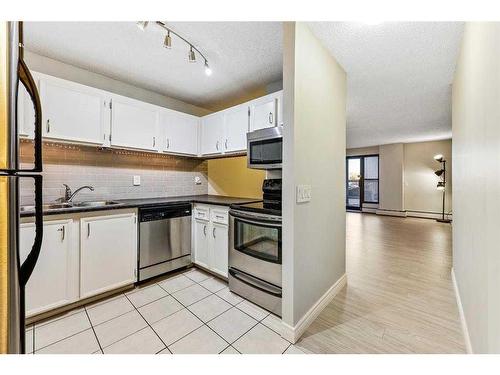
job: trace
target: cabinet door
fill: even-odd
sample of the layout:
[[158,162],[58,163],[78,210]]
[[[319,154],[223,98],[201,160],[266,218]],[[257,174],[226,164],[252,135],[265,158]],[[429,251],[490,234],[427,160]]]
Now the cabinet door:
[[277,106],[278,94],[271,94],[255,100],[251,102],[251,111],[250,115],[251,119],[250,123],[251,125],[250,131],[252,131],[264,128],[276,126],[277,125],[276,112]]
[[215,272],[225,277],[228,277],[228,226],[216,223],[211,223],[212,249],[212,263],[210,269]]
[[209,252],[209,243],[208,239],[209,229],[209,222],[195,219],[194,222],[194,243],[195,263],[207,268],[209,268],[210,261]]
[[82,218],[80,222],[80,239],[81,243],[80,250],[80,297],[84,298],[123,286],[134,283],[136,266],[137,250],[136,234],[137,230],[134,214],[125,214],[87,218]]
[[164,131],[163,150],[167,152],[192,155],[198,155],[198,138],[199,118],[191,115],[169,110],[164,110],[160,116],[160,125]]
[[114,97],[112,101],[111,130],[111,145],[115,146],[138,149],[155,151],[159,150],[157,133],[159,118],[159,109],[151,105],[148,105],[134,100]]
[[225,128],[224,151],[225,152],[245,151],[247,147],[247,141],[246,137],[249,127],[249,109],[248,105],[239,105],[241,106],[234,107],[228,110],[224,111],[225,123]]
[[[41,251],[35,268],[26,286],[26,315],[30,316],[73,302],[78,297],[73,295],[73,285],[77,280],[76,276],[78,272],[77,268],[72,266],[72,257],[71,238],[70,233],[72,220],[60,220],[44,223],[44,231]],[[23,263],[31,249],[35,234],[35,225],[31,223],[20,225],[20,259]]]
[[222,153],[223,149],[223,142],[222,140],[224,132],[224,114],[221,112],[209,115],[202,118],[201,125],[201,152],[203,155],[218,154]]
[[92,89],[85,86],[61,80],[40,78],[40,91],[43,110],[43,136],[48,138],[79,142],[97,144],[102,144],[104,140],[103,126],[102,121],[104,117],[103,113],[105,110],[105,100],[98,90]]
[[[34,139],[34,134],[35,114],[33,102],[31,100],[27,91],[22,83],[19,83],[18,94],[18,106],[17,110],[18,120],[18,126],[19,136],[23,138]],[[36,77],[35,80],[36,83]]]

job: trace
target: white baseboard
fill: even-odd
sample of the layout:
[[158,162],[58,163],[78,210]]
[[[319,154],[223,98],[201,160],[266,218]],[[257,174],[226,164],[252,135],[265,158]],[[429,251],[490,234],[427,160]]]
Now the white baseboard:
[[466,320],[460,296],[458,287],[455,276],[454,270],[452,267],[451,271],[451,275],[457,303],[463,333],[466,347],[467,354],[473,354],[473,352],[469,334]]
[[298,322],[294,327],[291,326],[283,322],[283,331],[282,336],[289,341],[293,343],[296,343],[310,325],[319,315],[322,311],[332,300],[338,293],[341,290],[347,285],[347,275],[344,274],[326,291],[306,313]]
[[395,210],[377,209],[376,212],[377,215],[396,216],[399,217],[406,217],[407,215],[406,211]]
[[[442,215],[441,213],[432,212],[416,211],[407,210],[407,216],[410,217],[424,218],[435,219],[439,219],[443,216]],[[451,220],[452,220],[452,214],[445,214],[445,218]]]

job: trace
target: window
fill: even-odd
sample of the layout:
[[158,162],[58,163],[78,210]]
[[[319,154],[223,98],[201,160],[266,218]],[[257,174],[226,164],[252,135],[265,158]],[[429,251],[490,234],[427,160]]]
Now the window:
[[368,203],[379,203],[379,159],[378,155],[374,156],[368,156],[364,157],[364,168],[363,179],[364,193],[363,202]]

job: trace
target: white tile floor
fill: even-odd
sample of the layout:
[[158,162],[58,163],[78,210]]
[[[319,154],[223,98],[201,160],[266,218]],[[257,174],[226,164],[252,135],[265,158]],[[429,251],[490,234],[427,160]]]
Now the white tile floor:
[[280,320],[272,314],[230,292],[225,282],[197,269],[190,269],[181,274],[169,277],[156,283],[92,304],[27,328],[26,333],[27,353],[40,354],[44,353],[119,354],[220,353],[224,354],[251,353],[272,353],[299,354],[303,352],[280,336]]

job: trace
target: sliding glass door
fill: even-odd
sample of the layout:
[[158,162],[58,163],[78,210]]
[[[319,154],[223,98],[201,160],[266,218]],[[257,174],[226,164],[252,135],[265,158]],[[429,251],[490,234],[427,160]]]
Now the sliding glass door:
[[363,203],[378,204],[379,200],[379,155],[365,155],[363,156],[348,156],[346,159],[346,208],[352,210],[361,210],[363,206]]

